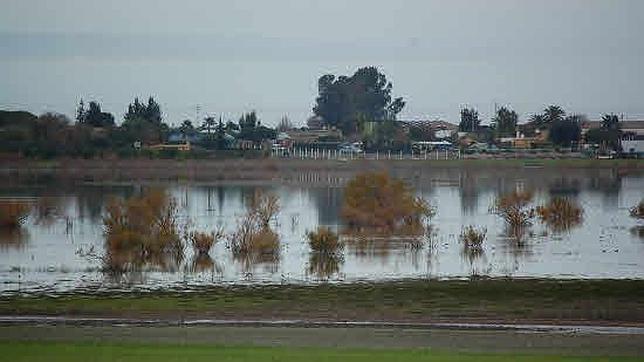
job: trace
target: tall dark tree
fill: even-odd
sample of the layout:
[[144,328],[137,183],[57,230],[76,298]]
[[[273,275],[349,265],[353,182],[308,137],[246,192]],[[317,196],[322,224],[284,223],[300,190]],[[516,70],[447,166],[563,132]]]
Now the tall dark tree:
[[247,133],[251,132],[257,127],[258,127],[261,123],[258,119],[257,115],[255,111],[251,111],[250,113],[244,113],[240,118],[239,123],[240,129],[242,133],[246,132]]
[[136,97],[133,103],[128,104],[128,109],[124,117],[125,121],[142,120],[146,120],[146,111],[147,109],[145,105],[139,101],[138,97]]
[[355,134],[358,130],[357,120],[361,117],[373,121],[395,120],[396,116],[401,112],[405,105],[405,101],[401,97],[392,99],[392,83],[387,80],[385,75],[379,72],[376,67],[366,67],[358,69],[352,76],[336,76],[328,74],[318,78],[318,96],[313,110],[315,114],[322,117],[327,125],[337,127],[347,134]]
[[138,98],[135,98],[134,102],[128,105],[128,110],[124,117],[125,121],[130,121],[135,119],[144,120],[156,126],[160,126],[162,122],[162,115],[160,105],[155,101],[153,97],[149,97],[147,104],[140,102]]
[[180,133],[181,133],[184,140],[187,140],[190,135],[194,134],[195,130],[194,126],[190,120],[184,120],[179,128]]
[[560,106],[556,105],[549,105],[544,111],[543,118],[546,124],[552,124],[553,122],[563,120],[566,114],[565,112]]
[[506,107],[500,107],[497,111],[495,116],[492,121],[495,130],[497,135],[501,137],[511,137],[515,135],[518,122],[518,115],[515,111],[510,109]]
[[99,103],[95,101],[90,101],[89,106],[86,110],[82,98],[77,109],[76,116],[77,121],[81,124],[88,125],[94,127],[113,127],[115,123],[114,118],[112,114],[107,112],[103,112]]
[[135,98],[134,102],[128,105],[128,109],[124,117],[123,129],[124,137],[128,142],[139,141],[146,143],[150,143],[163,142],[168,131],[168,126],[162,122],[162,115],[160,106],[151,96],[146,104],[140,102],[138,98]]
[[148,102],[146,109],[146,119],[152,123],[156,125],[160,125],[162,121],[162,115],[160,105],[152,98],[154,97],[149,97]]
[[602,117],[601,127],[599,128],[589,130],[586,136],[586,141],[600,145],[601,149],[606,150],[612,149],[613,150],[620,150],[621,146],[620,140],[622,136],[619,123],[619,117],[614,114],[607,114]]
[[276,130],[263,126],[257,115],[255,111],[253,111],[249,113],[244,113],[239,120],[239,125],[240,131],[238,137],[245,140],[250,140],[258,144],[264,140],[269,139],[274,139],[276,136]]
[[215,140],[217,149],[219,150],[223,150],[227,148],[226,133],[226,128],[224,123],[223,122],[221,116],[216,127]]
[[84,102],[82,98],[81,98],[79,102],[79,104],[76,111],[76,119],[79,123],[83,123],[85,120],[85,114],[86,112]]
[[460,114],[459,131],[464,132],[473,132],[477,131],[480,125],[479,113],[476,109],[472,108],[462,108]]
[[576,144],[581,139],[581,124],[584,119],[584,117],[580,115],[571,115],[560,120],[556,120],[550,125],[549,138],[552,143],[559,146],[570,147]]

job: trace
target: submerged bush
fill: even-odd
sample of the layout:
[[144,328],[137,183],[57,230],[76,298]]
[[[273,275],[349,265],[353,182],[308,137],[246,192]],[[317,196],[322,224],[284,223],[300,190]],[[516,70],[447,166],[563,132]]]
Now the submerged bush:
[[486,239],[487,229],[483,228],[479,229],[472,226],[468,226],[462,230],[460,235],[460,239],[463,244],[463,249],[465,254],[471,257],[476,257],[482,255],[483,251],[483,241]]
[[338,235],[331,230],[327,227],[318,227],[317,231],[308,232],[307,236],[311,250],[314,252],[328,254],[334,254],[340,250],[343,246]]
[[277,260],[279,256],[279,236],[270,227],[269,222],[279,210],[279,201],[277,197],[273,195],[257,194],[254,201],[250,205],[246,213],[238,222],[237,229],[229,237],[230,241],[229,246],[233,252],[233,256],[251,263]]
[[529,191],[515,191],[497,198],[497,199],[492,209],[492,211],[503,218],[507,225],[511,228],[523,228],[532,225],[532,220],[535,215],[535,209],[529,206],[533,198],[533,193]]
[[260,191],[257,191],[251,201],[249,208],[249,210],[255,214],[254,216],[263,227],[268,227],[271,220],[276,216],[280,209],[279,200],[276,194],[268,193],[264,193]]
[[391,178],[384,172],[373,172],[359,174],[349,182],[345,189],[344,202],[341,214],[351,230],[372,230],[376,232],[387,232],[391,233],[401,229],[422,225],[423,218],[430,218],[435,214],[435,210],[422,198],[414,197],[412,192],[403,181]]
[[556,231],[560,231],[567,230],[581,223],[583,214],[583,211],[580,205],[570,199],[561,197],[556,197],[545,205],[537,207],[536,211],[541,221],[552,227]]
[[19,228],[27,218],[31,210],[31,205],[27,202],[12,200],[8,201],[0,201],[0,228],[7,229],[12,229]]
[[223,235],[222,231],[218,230],[219,231],[208,233],[195,231],[190,233],[189,236],[190,243],[191,243],[197,254],[208,254],[213,245],[220,239]]
[[630,209],[630,215],[635,218],[642,219],[644,219],[644,200],[641,200],[638,205],[635,206]]
[[103,220],[106,242],[108,268],[120,269],[130,266],[140,266],[152,263],[165,269],[168,265],[176,265],[183,255],[183,242],[178,230],[177,221],[177,208],[175,200],[162,191],[150,191],[139,197],[132,197],[124,200],[114,199],[108,203],[106,215]]

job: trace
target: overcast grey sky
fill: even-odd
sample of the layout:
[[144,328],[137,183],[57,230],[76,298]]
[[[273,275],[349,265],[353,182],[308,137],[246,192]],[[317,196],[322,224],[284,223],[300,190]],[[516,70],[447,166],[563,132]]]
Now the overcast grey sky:
[[644,116],[644,0],[447,0],[437,1],[289,0],[275,1],[137,0],[2,0],[0,7],[0,108],[25,109],[38,113],[53,110],[72,115],[79,98],[98,100],[119,119],[134,96],[155,95],[171,123],[195,117],[197,104],[204,113],[224,114],[226,118],[237,119],[241,112],[256,109],[264,122],[274,124],[284,113],[299,124],[310,114],[316,94],[316,79],[324,73],[351,74],[358,66],[377,65],[394,84],[394,93],[408,100],[402,118],[444,118],[457,123],[460,106],[473,105],[486,117],[496,104],[508,104],[524,116],[538,111],[548,104],[557,102],[572,112],[583,112],[596,119],[603,112],[619,112],[631,117]]

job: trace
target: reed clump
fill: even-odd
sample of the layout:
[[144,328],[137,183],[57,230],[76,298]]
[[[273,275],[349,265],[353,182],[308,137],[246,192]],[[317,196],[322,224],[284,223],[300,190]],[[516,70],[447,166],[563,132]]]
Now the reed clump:
[[8,200],[6,201],[0,201],[0,228],[10,230],[19,228],[24,222],[28,216],[31,211],[31,205],[26,202],[14,200]]
[[568,198],[562,197],[554,197],[551,201],[544,205],[536,207],[536,211],[541,221],[552,227],[556,231],[560,231],[567,230],[581,223],[583,216],[583,209],[578,203]]
[[325,254],[334,254],[338,252],[343,248],[343,244],[340,240],[340,237],[329,228],[327,227],[318,227],[318,229],[307,233],[308,242],[310,247],[313,252]]
[[424,219],[433,217],[436,212],[425,200],[419,197],[414,197],[412,191],[403,181],[392,178],[385,172],[366,172],[358,175],[348,183],[345,190],[344,201],[341,214],[351,230],[367,230],[377,232],[393,233],[403,229],[418,229],[414,227],[422,224]]

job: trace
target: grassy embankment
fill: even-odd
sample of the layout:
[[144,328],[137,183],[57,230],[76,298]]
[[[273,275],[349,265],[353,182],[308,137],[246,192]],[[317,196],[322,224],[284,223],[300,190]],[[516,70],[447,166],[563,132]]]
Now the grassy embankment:
[[154,344],[114,344],[23,342],[0,342],[0,351],[7,361],[63,361],[67,362],[80,361],[152,361],[156,362],[175,361],[215,361],[219,360],[232,361],[367,361],[371,362],[384,361],[419,361],[442,362],[462,361],[493,362],[511,361],[524,362],[557,361],[567,362],[580,361],[641,361],[636,357],[581,357],[546,355],[480,354],[437,351],[426,349],[354,349],[320,348],[268,347],[225,347],[198,345]]
[[138,318],[153,317],[173,319],[207,317],[237,319],[284,319],[430,322],[489,321],[522,322],[549,321],[564,323],[644,324],[644,281],[636,280],[528,280],[484,279],[471,281],[412,281],[306,286],[252,286],[210,287],[191,292],[160,292],[109,294],[90,294],[74,293],[57,296],[17,296],[0,298],[0,315],[31,315],[35,314],[58,315],[130,317]]

